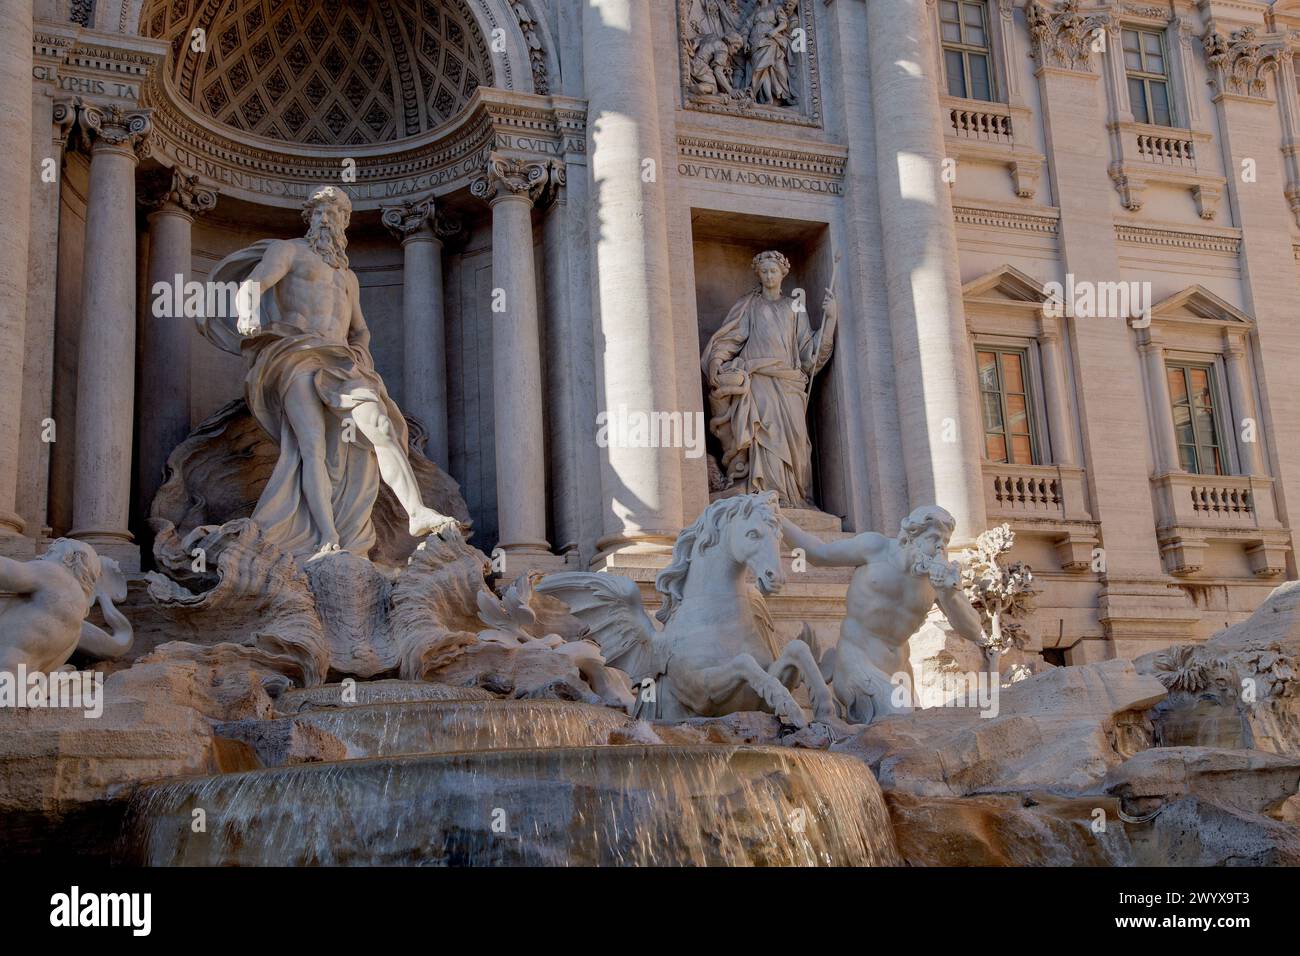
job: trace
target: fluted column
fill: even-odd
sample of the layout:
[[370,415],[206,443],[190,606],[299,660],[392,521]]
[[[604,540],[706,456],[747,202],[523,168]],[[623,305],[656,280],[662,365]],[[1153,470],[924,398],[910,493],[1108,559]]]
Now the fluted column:
[[428,432],[427,455],[445,471],[448,467],[448,436],[442,247],[440,230],[447,227],[437,216],[433,196],[384,208],[382,221],[401,241],[404,256],[403,277],[403,411],[420,421]]
[[201,186],[197,177],[170,169],[141,203],[154,210],[148,215],[149,235],[148,288],[150,292],[141,327],[141,394],[137,403],[138,459],[137,478],[139,513],[145,516],[160,485],[168,454],[189,435],[191,418],[190,359],[192,341],[196,334],[193,316],[175,308],[177,301],[186,302],[185,285],[191,274],[193,218],[216,207],[216,190]]
[[24,523],[17,513],[17,496],[25,340],[30,212],[27,191],[46,187],[33,177],[39,172],[30,168],[32,141],[33,0],[7,0],[0,15],[0,136],[5,144],[0,151],[0,181],[8,186],[10,197],[0,234],[0,406],[5,410],[0,416],[0,538],[23,533]]
[[491,155],[483,175],[471,184],[471,193],[490,202],[492,220],[492,272],[493,284],[492,325],[494,438],[500,548],[507,552],[550,552],[546,536],[545,463],[540,340],[531,212],[533,202],[548,180],[547,165]]
[[1038,340],[1046,409],[1051,437],[1052,462],[1057,465],[1072,466],[1076,465],[1075,437],[1069,399],[1069,385],[1065,375],[1061,336],[1057,318],[1042,317]]
[[[1254,402],[1246,355],[1247,341],[1244,335],[1225,333],[1223,354],[1233,418],[1230,423],[1239,453],[1241,472],[1247,475],[1262,476],[1266,474],[1259,442],[1262,430]],[[1254,422],[1252,441],[1246,441],[1242,439],[1246,418]]]
[[934,502],[951,511],[957,522],[953,542],[969,542],[984,529],[985,513],[981,467],[981,440],[973,364],[964,321],[954,219],[947,185],[940,176],[945,154],[939,100],[926,39],[932,31],[925,0],[867,0],[867,51],[877,132],[876,151],[887,292],[891,316],[903,455],[911,507]]
[[1157,474],[1166,474],[1181,470],[1172,415],[1172,405],[1168,382],[1163,344],[1149,329],[1139,348],[1145,367],[1153,418]]
[[[598,350],[602,356],[597,379],[598,410],[615,416],[622,409],[643,413],[678,411],[674,353],[665,187],[669,174],[662,154],[651,21],[662,16],[659,3],[648,0],[587,0],[583,5],[583,66],[588,112],[588,151],[590,159],[590,234]],[[673,448],[632,447],[633,443],[612,442],[601,450],[604,535],[596,544],[604,553],[669,550],[682,524],[681,451]]]
[[135,171],[139,158],[147,153],[151,122],[147,111],[126,111],[119,107],[82,104],[80,120],[85,134],[92,144],[87,209],[80,340],[79,345],[73,523],[71,534],[96,546],[131,545],[132,536],[128,529],[134,395],[136,301]]

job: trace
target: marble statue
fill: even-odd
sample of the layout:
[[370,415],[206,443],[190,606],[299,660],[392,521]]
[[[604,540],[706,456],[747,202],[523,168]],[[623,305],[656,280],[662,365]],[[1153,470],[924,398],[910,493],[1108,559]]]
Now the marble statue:
[[793,105],[798,101],[791,84],[790,60],[793,31],[798,25],[797,0],[758,0],[747,21],[749,57],[746,68],[746,86],[757,104]]
[[908,640],[922,626],[931,607],[937,603],[958,635],[982,647],[984,640],[980,616],[963,593],[960,566],[947,560],[946,548],[956,522],[948,512],[937,506],[923,506],[914,510],[902,523],[896,540],[871,531],[827,544],[783,517],[782,526],[787,543],[804,550],[809,565],[855,567],[846,600],[846,612],[837,645],[822,658],[821,665],[849,722],[866,724],[887,715],[911,710],[893,702],[894,675],[907,675],[909,700],[912,695]]
[[692,92],[702,95],[721,94],[731,95],[734,91],[731,78],[734,58],[745,42],[740,34],[732,32],[722,35],[713,35],[702,38],[691,46],[689,66]]
[[377,373],[369,348],[370,334],[361,311],[359,285],[345,253],[351,202],[340,188],[329,186],[316,190],[304,205],[303,215],[309,227],[304,239],[260,241],[227,257],[212,271],[212,282],[239,282],[235,314],[200,317],[201,333],[221,349],[246,358],[245,397],[259,424],[279,443],[279,459],[252,516],[268,541],[299,558],[344,550],[366,556],[376,539],[372,516],[381,478],[406,511],[411,536],[422,537],[451,526],[456,520],[425,506],[408,457],[405,421]]
[[[0,557],[0,616],[0,670],[15,673],[20,665],[33,672],[49,672],[64,666],[76,650],[98,658],[118,658],[130,650],[134,637],[131,624],[113,605],[126,599],[126,581],[115,560],[100,557],[90,545],[73,539],[61,538],[52,543],[42,558],[27,563]],[[98,602],[111,634],[85,619],[94,604]]]
[[753,267],[761,284],[734,304],[719,330],[708,341],[701,362],[709,393],[710,429],[723,447],[722,470],[731,483],[742,483],[747,492],[773,491],[785,507],[812,508],[811,444],[806,417],[813,379],[832,355],[837,312],[832,288],[825,290],[821,327],[814,333],[802,303],[782,293],[782,283],[790,270],[789,260],[778,251],[764,251],[753,258]]
[[[766,710],[796,728],[807,725],[806,717],[790,693],[801,681],[807,686],[816,721],[834,719],[834,702],[809,645],[798,638],[779,650],[773,625],[763,597],[778,592],[785,582],[780,553],[779,509],[775,492],[727,497],[711,503],[693,525],[679,533],[670,565],[659,573],[654,584],[663,601],[655,617],[665,626],[658,631],[644,611],[636,582],[619,575],[566,571],[544,577],[535,590],[561,598],[599,644],[605,663],[630,675],[638,692],[639,717],[665,719],[724,715],[739,711]],[[747,584],[746,572],[753,574],[757,586]]]

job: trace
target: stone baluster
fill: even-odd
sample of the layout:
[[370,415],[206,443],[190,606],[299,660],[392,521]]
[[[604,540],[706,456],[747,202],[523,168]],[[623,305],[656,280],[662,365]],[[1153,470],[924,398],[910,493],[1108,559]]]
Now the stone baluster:
[[442,263],[443,237],[454,230],[450,221],[436,211],[433,196],[384,207],[382,221],[401,241],[403,252],[403,411],[423,423],[428,433],[427,455],[445,471],[449,466],[447,402],[447,380]]
[[168,454],[189,435],[191,420],[191,345],[196,333],[193,315],[186,314],[186,283],[191,275],[192,229],[195,217],[216,207],[217,192],[200,184],[198,177],[166,169],[140,203],[153,211],[148,215],[149,233],[148,285],[149,295],[140,330],[141,393],[137,406],[138,452],[137,489],[139,513],[145,516],[160,485]]
[[500,548],[507,552],[550,553],[546,533],[545,457],[538,305],[531,215],[533,203],[550,179],[547,164],[491,155],[486,162],[484,174],[471,183],[472,194],[490,203],[492,219],[492,333],[495,458]]
[[149,111],[82,103],[79,119],[84,135],[92,144],[86,222],[81,326],[79,346],[75,464],[72,535],[129,564],[139,560],[128,529],[134,396],[136,303],[135,172],[139,159],[148,154]]

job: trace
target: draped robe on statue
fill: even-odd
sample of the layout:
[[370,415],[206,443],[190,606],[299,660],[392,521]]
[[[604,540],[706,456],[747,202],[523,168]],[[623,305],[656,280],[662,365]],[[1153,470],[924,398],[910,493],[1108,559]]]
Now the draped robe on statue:
[[[747,476],[747,491],[777,491],[782,506],[811,507],[811,445],[807,424],[808,382],[828,360],[833,343],[812,331],[806,310],[795,311],[793,298],[767,299],[756,289],[737,301],[705,348],[702,366],[710,386],[711,431],[723,446],[722,470],[735,477]],[[724,363],[737,364],[744,373],[742,385],[717,387],[712,384]],[[738,459],[741,467],[732,468]]]
[[[283,321],[274,285],[261,295],[261,331],[252,337],[239,334],[234,315],[202,316],[198,321],[200,332],[221,350],[242,356],[248,364],[244,396],[255,419],[279,445],[280,452],[275,469],[262,492],[252,518],[259,525],[266,540],[295,555],[312,554],[319,547],[320,531],[313,521],[302,488],[302,456],[283,407],[290,386],[299,376],[310,375],[317,396],[326,412],[326,466],[331,488],[331,503],[341,548],[366,557],[376,542],[371,515],[379,492],[380,476],[375,452],[354,424],[346,441],[344,426],[358,400],[377,400],[390,419],[399,448],[407,448],[407,430],[403,415],[388,395],[367,348],[333,342]],[[262,240],[227,257],[212,271],[211,282],[240,282],[259,264],[271,240]]]

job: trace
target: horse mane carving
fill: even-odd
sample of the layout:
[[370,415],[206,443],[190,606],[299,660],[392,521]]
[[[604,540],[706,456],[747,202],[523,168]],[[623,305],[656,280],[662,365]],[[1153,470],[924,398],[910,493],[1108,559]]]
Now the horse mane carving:
[[723,527],[736,517],[747,518],[757,509],[762,513],[762,518],[773,526],[779,535],[778,498],[776,492],[769,491],[756,495],[740,495],[719,499],[711,503],[691,526],[683,530],[676,539],[670,564],[656,576],[655,587],[663,596],[663,601],[655,616],[663,625],[667,623],[681,602],[688,570],[697,542],[701,551],[709,549],[720,541]]

